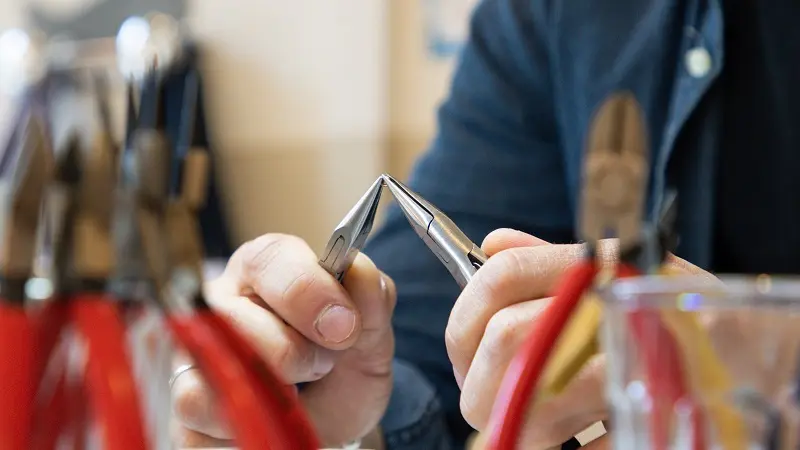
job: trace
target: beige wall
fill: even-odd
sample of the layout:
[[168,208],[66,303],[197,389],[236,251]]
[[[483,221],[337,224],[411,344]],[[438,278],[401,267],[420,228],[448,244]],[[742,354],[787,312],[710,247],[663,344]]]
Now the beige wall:
[[405,176],[417,155],[426,148],[435,130],[435,116],[437,107],[448,90],[453,64],[451,59],[438,59],[431,57],[426,50],[423,31],[423,9],[421,1],[394,0],[391,4],[391,60],[390,89],[391,95],[389,137],[389,162],[391,170],[400,176]]
[[268,231],[297,234],[307,239],[316,250],[321,247],[338,221],[365,189],[385,168],[385,131],[387,123],[389,42],[387,1],[353,0],[344,3],[319,0],[296,0],[291,2],[253,2],[246,8],[229,8],[221,2],[194,1],[191,18],[199,38],[208,48],[206,71],[209,84],[209,103],[216,140],[220,148],[220,173],[231,199],[229,208],[238,240],[251,238]]
[[[446,91],[452,63],[428,57],[424,44],[421,1],[402,0],[351,0],[347,2],[309,0],[249,2],[247,8],[231,8],[229,2],[193,0],[190,10],[190,22],[208,51],[205,70],[208,83],[208,103],[213,135],[219,154],[219,173],[230,199],[228,209],[237,242],[268,232],[298,233],[318,250],[338,221],[376,176],[386,170],[404,178],[415,156],[426,147],[435,127],[435,108]],[[0,5],[0,26],[20,25],[22,0],[1,0]],[[0,120],[4,117],[9,105],[0,101]],[[51,2],[79,0],[47,0]]]

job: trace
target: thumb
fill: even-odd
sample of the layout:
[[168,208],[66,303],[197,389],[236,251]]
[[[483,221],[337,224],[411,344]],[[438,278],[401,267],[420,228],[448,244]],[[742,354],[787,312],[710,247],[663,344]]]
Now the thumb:
[[318,381],[311,383],[301,391],[300,396],[324,444],[339,444],[364,436],[377,425],[387,406],[392,387],[392,363],[394,352],[394,343],[391,320],[396,298],[395,286],[391,279],[379,271],[372,261],[363,254],[359,254],[344,280],[344,287],[359,310],[362,320],[362,330],[356,342],[348,349],[338,353],[335,366],[330,373]]
[[521,247],[529,247],[545,245],[550,243],[527,233],[512,229],[502,228],[494,231],[487,235],[481,246],[487,256],[491,256],[501,251],[512,248]]

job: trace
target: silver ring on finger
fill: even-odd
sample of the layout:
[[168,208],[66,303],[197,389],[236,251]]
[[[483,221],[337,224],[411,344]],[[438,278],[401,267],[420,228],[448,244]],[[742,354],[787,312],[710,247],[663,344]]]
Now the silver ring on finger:
[[170,378],[169,383],[170,390],[172,389],[175,382],[180,376],[187,372],[198,368],[192,364],[185,364],[180,366],[175,370]]

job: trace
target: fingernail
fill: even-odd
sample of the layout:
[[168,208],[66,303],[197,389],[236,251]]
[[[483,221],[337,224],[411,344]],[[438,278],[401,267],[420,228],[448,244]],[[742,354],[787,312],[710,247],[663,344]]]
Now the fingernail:
[[317,331],[326,341],[334,343],[340,343],[348,339],[355,329],[356,321],[356,317],[353,311],[341,305],[328,305],[322,312],[317,319],[315,323],[315,327]]

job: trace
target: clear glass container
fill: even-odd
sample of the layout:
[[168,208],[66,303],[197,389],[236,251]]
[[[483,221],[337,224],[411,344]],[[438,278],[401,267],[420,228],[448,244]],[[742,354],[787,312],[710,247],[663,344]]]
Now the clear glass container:
[[606,393],[611,410],[609,429],[614,450],[711,449],[797,449],[799,444],[798,431],[800,412],[797,387],[800,380],[800,279],[761,276],[749,278],[733,277],[715,279],[693,276],[652,276],[615,281],[602,291],[605,311],[602,339],[607,361]]

